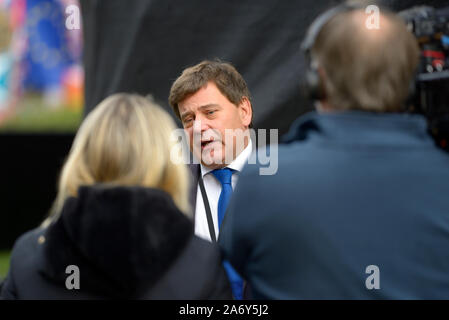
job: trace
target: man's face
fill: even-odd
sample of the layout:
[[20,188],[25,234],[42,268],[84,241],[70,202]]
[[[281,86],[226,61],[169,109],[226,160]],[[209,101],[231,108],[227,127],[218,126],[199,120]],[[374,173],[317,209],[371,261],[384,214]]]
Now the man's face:
[[[208,82],[208,84],[178,103],[179,112],[184,128],[188,135],[190,140],[190,150],[201,162],[204,165],[211,168],[218,168],[223,167],[235,158],[248,144],[248,139],[243,137],[247,130],[251,120],[252,114],[251,105],[248,98],[244,97],[238,106],[230,102],[219,90],[214,82]],[[234,134],[234,138],[230,138],[230,133]],[[243,145],[239,141],[243,141]]]

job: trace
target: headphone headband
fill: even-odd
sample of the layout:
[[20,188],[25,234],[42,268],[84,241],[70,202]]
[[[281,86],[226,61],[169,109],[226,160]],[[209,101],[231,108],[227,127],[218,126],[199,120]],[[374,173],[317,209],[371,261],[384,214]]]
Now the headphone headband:
[[317,17],[312,23],[308,29],[305,37],[301,44],[301,50],[308,55],[313,46],[318,35],[324,25],[334,17],[340,13],[347,12],[358,9],[364,9],[361,5],[353,3],[343,3],[324,12]]
[[[361,4],[345,2],[335,7],[329,9],[318,16],[309,27],[305,37],[301,44],[301,49],[308,60],[307,63],[307,69],[305,75],[305,81],[303,89],[304,89],[311,100],[322,100],[325,96],[323,89],[317,66],[314,63],[311,58],[310,53],[320,32],[324,25],[337,15],[344,12],[348,12],[354,10],[364,10],[365,8]],[[417,83],[416,85],[415,77],[410,84],[409,94],[406,102],[405,103],[405,110],[410,102],[416,99],[415,92]]]

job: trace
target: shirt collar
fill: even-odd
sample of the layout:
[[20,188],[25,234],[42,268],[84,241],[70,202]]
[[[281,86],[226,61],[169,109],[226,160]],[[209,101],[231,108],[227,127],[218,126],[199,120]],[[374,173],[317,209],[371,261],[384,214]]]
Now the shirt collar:
[[[249,142],[246,148],[226,167],[237,171],[240,172],[243,168],[252,152],[252,142],[249,138]],[[201,164],[200,163],[201,173],[202,177],[203,177],[214,169],[206,167]]]

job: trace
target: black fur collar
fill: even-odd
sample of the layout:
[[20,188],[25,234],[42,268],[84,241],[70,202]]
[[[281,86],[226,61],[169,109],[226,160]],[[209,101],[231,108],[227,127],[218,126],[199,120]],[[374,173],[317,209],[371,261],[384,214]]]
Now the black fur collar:
[[45,266],[43,272],[45,276],[64,285],[67,275],[64,271],[68,265],[76,265],[80,268],[81,289],[113,298],[132,298],[139,295],[142,289],[147,289],[157,281],[183,249],[193,234],[193,224],[175,205],[169,195],[161,190],[139,187],[114,187],[95,186],[91,187],[81,187],[77,198],[69,198],[66,202],[59,219],[47,229],[44,246]]

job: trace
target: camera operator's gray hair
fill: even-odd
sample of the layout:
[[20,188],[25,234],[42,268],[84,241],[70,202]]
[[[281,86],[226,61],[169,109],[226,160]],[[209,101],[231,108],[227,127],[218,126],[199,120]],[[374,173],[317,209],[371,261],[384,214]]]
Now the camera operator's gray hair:
[[318,35],[312,49],[312,59],[316,60],[324,75],[323,87],[326,93],[326,99],[331,108],[343,110],[354,109],[383,112],[396,112],[401,111],[408,96],[419,58],[419,49],[417,41],[412,33],[408,31],[404,22],[394,14],[382,9],[379,15],[379,29],[367,27],[366,22],[369,17],[363,10],[355,10],[338,14],[325,24]]

